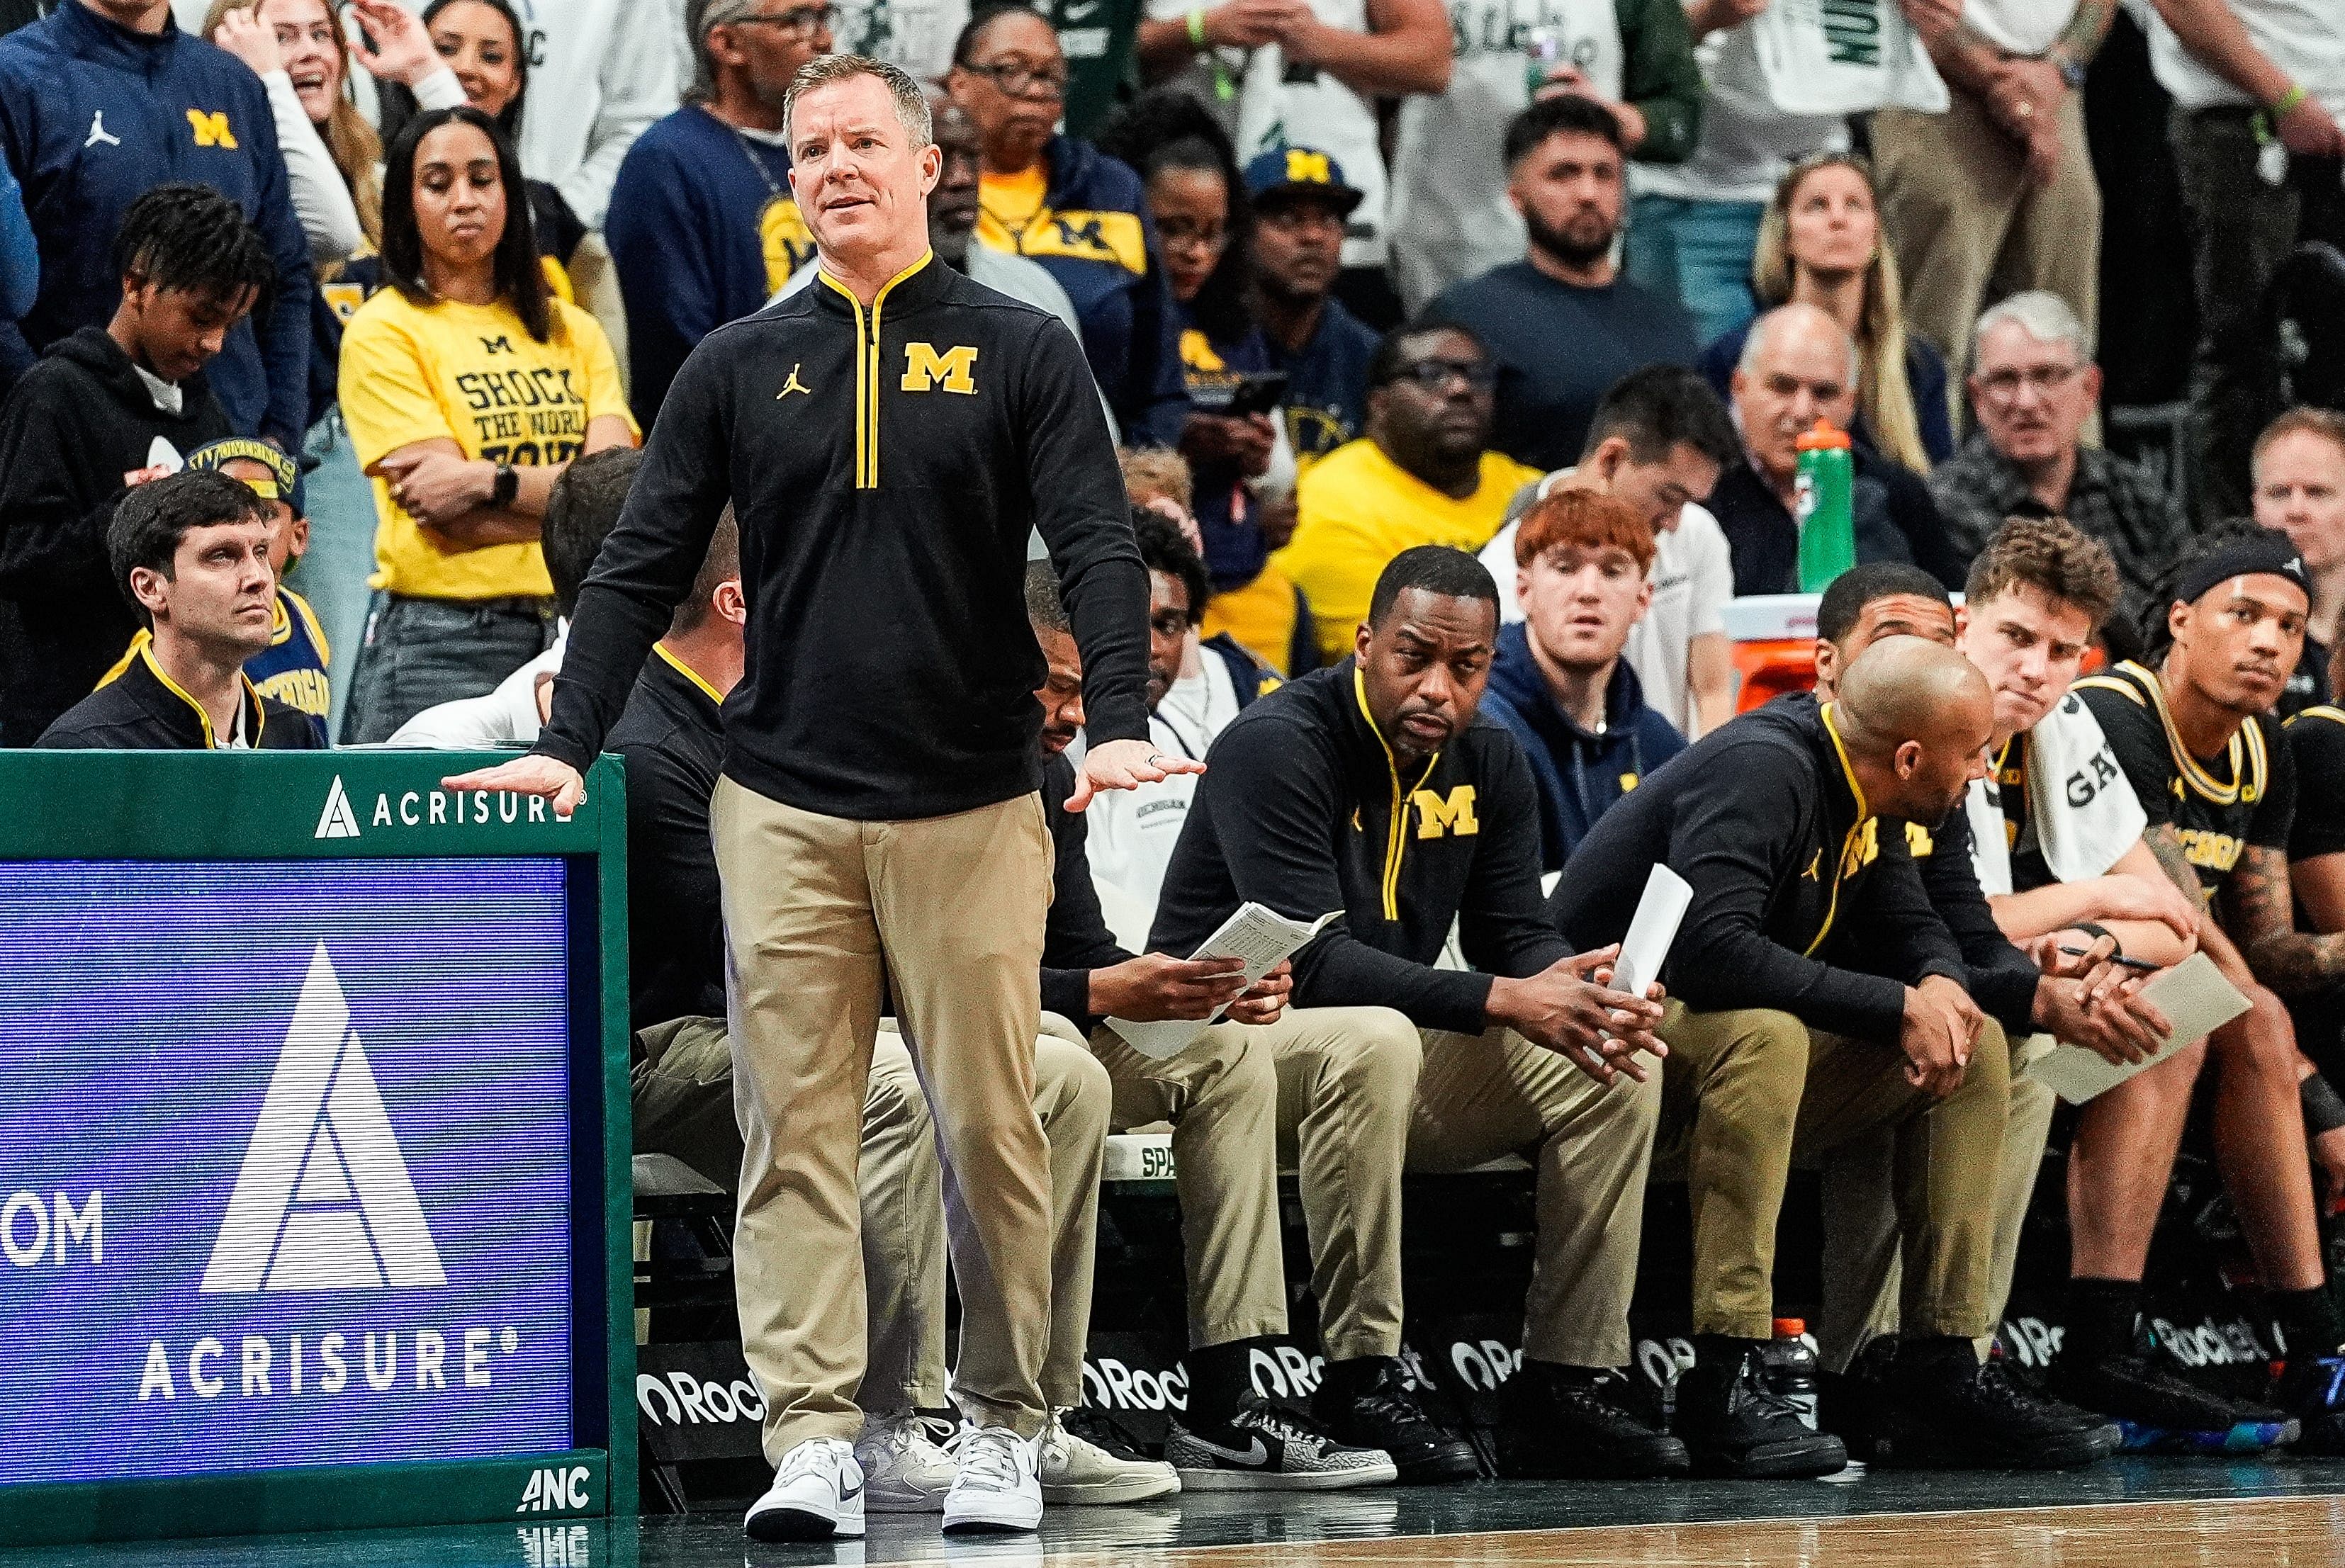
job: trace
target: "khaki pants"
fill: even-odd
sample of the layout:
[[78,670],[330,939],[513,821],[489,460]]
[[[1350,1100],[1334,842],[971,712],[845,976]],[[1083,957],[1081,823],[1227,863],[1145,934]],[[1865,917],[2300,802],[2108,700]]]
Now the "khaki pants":
[[2022,146],[1999,129],[1982,101],[1950,86],[1951,106],[1944,116],[1885,107],[1873,116],[1873,135],[1883,221],[1903,273],[1906,324],[1939,346],[1948,362],[1955,398],[1967,365],[1972,325],[1985,308],[2015,292],[2046,288],[2066,299],[2091,332],[2096,324],[2101,199],[2085,138],[2080,95],[2068,94],[2059,108],[2060,155],[2052,184],[2040,189],[2027,184]]
[[1264,1029],[1223,1023],[1173,1057],[1157,1061],[1141,1054],[1104,1024],[1093,1032],[1089,1045],[1112,1083],[1113,1125],[1120,1129],[1171,1122],[1186,1268],[1190,1345],[1198,1349],[1288,1330],[1277,1192],[1276,1082]]
[[1521,1153],[1536,1167],[1536,1251],[1526,1306],[1524,1353],[1533,1360],[1589,1368],[1624,1367],[1633,1356],[1627,1315],[1633,1293],[1650,1161],[1662,1104],[1662,1075],[1656,1069],[1643,1085],[1628,1078],[1599,1086],[1559,1056],[1502,1028],[1478,1037],[1428,1032],[1408,1146],[1410,1171],[1444,1172],[1468,1169],[1508,1153]]
[[[932,1122],[912,1058],[891,1018],[882,1020],[868,1079],[858,1180],[868,1321],[866,1367],[856,1401],[864,1411],[885,1413],[945,1405],[946,1240],[939,1162]],[[1035,1108],[1050,1147],[1053,1222],[1051,1346],[1041,1381],[1053,1406],[1076,1405],[1093,1286],[1098,1199],[1110,1111],[1109,1078],[1063,1019],[1046,1013],[1037,1043]],[[733,1113],[731,1049],[722,1019],[685,1018],[645,1030],[637,1037],[654,1048],[634,1071],[636,1150],[671,1153],[729,1189],[736,1185],[743,1143]]]
[[1281,1153],[1296,1163],[1311,1245],[1323,1341],[1331,1361],[1397,1354],[1405,1306],[1401,1280],[1401,1175],[1466,1171],[1506,1154],[1524,1154],[1537,1165],[1537,1254],[1527,1304],[1526,1352],[1537,1359],[1583,1366],[1619,1367],[1631,1357],[1626,1313],[1633,1286],[1647,1169],[1660,1104],[1659,1082],[1601,1088],[1560,1057],[1500,1028],[1477,1037],[1422,1030],[1389,1008],[1292,1009],[1263,1030],[1277,1067]]
[[812,1436],[855,1440],[862,1425],[854,1396],[864,1374],[866,1310],[857,1175],[865,1097],[885,973],[889,978],[941,1151],[949,1243],[964,1310],[954,1396],[969,1421],[1034,1435],[1048,1421],[1040,1379],[1049,1330],[1051,1204],[1048,1152],[1033,1104],[1040,960],[1053,855],[1038,794],[941,818],[879,823],[827,818],[773,801],[723,778],[712,799],[712,835],[722,878],[736,1111],[745,1141],[734,1259],[745,1356],[768,1403],[763,1442],[773,1461]]
[[[885,1154],[874,1160],[874,1128],[867,1121],[861,1180],[865,1267],[870,1314],[868,1362],[856,1401],[864,1411],[885,1413],[944,1404],[945,1238],[941,1170],[930,1118],[916,1087],[900,1103],[917,1136],[889,1139]],[[1052,1204],[1051,1316],[1041,1384],[1049,1405],[1067,1409],[1081,1403],[1081,1379],[1093,1289],[1098,1205],[1110,1112],[1109,1078],[1066,1021],[1046,1014],[1036,1045],[1034,1108],[1049,1146]],[[875,1081],[884,1067],[909,1085],[914,1084],[912,1057],[894,1031],[883,1025],[874,1061]],[[878,1246],[873,1242],[875,1220],[886,1227]]]
[[[1884,1132],[1860,1138],[1827,1155],[1822,1165],[1823,1260],[1822,1316],[1816,1330],[1824,1366],[1844,1371],[1871,1340],[1898,1331],[1901,1271],[1898,1219],[1890,1196],[1894,1139]],[[2019,1243],[2058,1098],[2040,1081],[2015,1072],[2011,1079],[2003,1150],[1995,1191],[1988,1292],[1989,1320],[2000,1322],[2009,1300]]]
[[1993,1327],[1987,1300],[1995,1196],[2009,1099],[2009,1053],[2000,1027],[1989,1021],[1961,1086],[1934,1104],[1906,1082],[1897,1049],[1810,1029],[1790,1014],[1763,1008],[1696,1014],[1672,1000],[1660,1030],[1670,1051],[1664,1075],[1662,1143],[1683,1148],[1693,1213],[1693,1331],[1757,1339],[1772,1334],[1771,1278],[1778,1219],[1791,1162],[1815,1158],[1877,1128],[1894,1130],[1890,1182],[1905,1261],[1901,1317],[1907,1332],[1978,1340]]

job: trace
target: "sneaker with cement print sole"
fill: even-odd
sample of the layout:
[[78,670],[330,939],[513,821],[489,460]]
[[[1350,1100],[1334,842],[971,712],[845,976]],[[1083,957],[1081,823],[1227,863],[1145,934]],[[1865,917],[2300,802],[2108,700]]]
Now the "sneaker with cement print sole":
[[1170,1463],[1143,1459],[1119,1427],[1095,1411],[1082,1408],[1056,1411],[1040,1442],[1038,1464],[1045,1502],[1051,1505],[1119,1505],[1135,1503],[1177,1493],[1181,1489],[1180,1477]]
[[1311,1418],[1248,1392],[1228,1422],[1173,1422],[1164,1451],[1186,1491],[1327,1491],[1392,1482],[1397,1479],[1396,1466],[1384,1451],[1346,1447],[1323,1432]]

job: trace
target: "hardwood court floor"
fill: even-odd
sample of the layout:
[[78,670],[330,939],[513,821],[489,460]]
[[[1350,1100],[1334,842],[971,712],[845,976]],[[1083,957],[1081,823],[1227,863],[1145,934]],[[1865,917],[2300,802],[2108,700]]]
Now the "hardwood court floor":
[[1164,1506],[1052,1511],[1040,1536],[944,1540],[931,1518],[874,1518],[868,1541],[823,1546],[762,1546],[743,1540],[736,1510],[624,1521],[253,1538],[15,1552],[0,1549],[0,1568],[875,1568],[968,1564],[969,1568],[1400,1568],[1436,1563],[1477,1568],[2345,1568],[2345,1463],[2130,1460],[2063,1476],[1881,1472],[1842,1484],[1699,1482],[1607,1485],[1487,1483],[1434,1489],[1379,1489],[1318,1498],[1193,1494]]

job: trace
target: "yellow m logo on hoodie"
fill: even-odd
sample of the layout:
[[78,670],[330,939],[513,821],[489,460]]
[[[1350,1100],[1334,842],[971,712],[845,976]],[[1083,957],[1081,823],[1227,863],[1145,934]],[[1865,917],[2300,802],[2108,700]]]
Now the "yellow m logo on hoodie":
[[1417,835],[1420,839],[1438,838],[1448,833],[1462,836],[1478,834],[1478,823],[1475,814],[1476,787],[1468,784],[1453,787],[1446,800],[1426,788],[1415,791],[1411,799],[1419,817]]
[[239,146],[225,111],[204,111],[191,107],[185,111],[193,134],[197,148],[214,147],[235,151]]

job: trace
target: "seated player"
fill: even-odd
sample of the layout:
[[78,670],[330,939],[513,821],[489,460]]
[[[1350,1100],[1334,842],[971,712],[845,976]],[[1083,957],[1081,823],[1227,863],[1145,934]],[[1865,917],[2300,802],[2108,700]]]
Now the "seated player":
[[2270,712],[2297,663],[2309,601],[2302,561],[2284,535],[2243,524],[2204,534],[2170,571],[2165,616],[2144,629],[2151,663],[2124,663],[2076,683],[2150,821],[2145,839],[2178,887],[2204,905],[2198,942],[2251,1001],[2251,1010],[2176,1058],[2093,1099],[2080,1114],[2080,1153],[2070,1158],[2071,1220],[2076,1255],[2063,1375],[2082,1397],[2097,1359],[2136,1342],[2142,1265],[2198,1076],[2211,1067],[2214,1147],[2287,1357],[2269,1401],[2302,1423],[2301,1451],[2345,1452],[2345,1412],[2336,1408],[2345,1330],[2327,1287],[2300,1102],[2304,1066],[2281,996],[2310,996],[2345,978],[2345,937],[2297,931],[2287,855],[2298,784],[2290,753]]
[[275,620],[269,646],[245,665],[245,673],[265,697],[273,698],[303,713],[316,728],[320,750],[330,745],[330,651],[323,629],[305,598],[284,583],[285,573],[306,553],[310,529],[297,460],[265,442],[238,436],[207,444],[188,456],[188,468],[216,470],[248,485],[268,503],[270,515],[269,565],[278,582]]
[[1685,747],[1684,738],[1667,718],[1647,704],[1639,677],[1624,655],[1633,631],[1652,604],[1655,534],[1628,502],[1589,491],[1567,489],[1533,502],[1513,530],[1516,590],[1525,620],[1501,628],[1484,710],[1516,735],[1538,785],[1543,868],[1557,872],[1599,814]]
[[[1266,1401],[1251,1383],[1251,1351],[1289,1330],[1277,1206],[1277,1082],[1266,1029],[1239,1026],[1276,1021],[1287,978],[1284,968],[1260,990],[1232,1002],[1232,1017],[1173,1057],[1156,1060],[1138,1051],[1101,1020],[1203,1018],[1237,994],[1244,966],[1161,952],[1131,955],[1118,944],[1101,914],[1081,822],[1060,807],[1072,779],[1064,754],[1082,727],[1082,668],[1065,610],[1047,563],[1029,564],[1027,609],[1049,671],[1037,698],[1044,713],[1041,744],[1049,757],[1045,794],[1056,845],[1055,892],[1045,936],[1043,1007],[1089,1030],[1091,1048],[1112,1079],[1115,1126],[1170,1121],[1188,1266],[1189,1337],[1187,1402],[1165,1447],[1184,1487],[1195,1490],[1334,1490],[1394,1481],[1398,1455],[1335,1442],[1304,1413]],[[1152,631],[1152,665],[1161,670],[1169,655],[1170,625]],[[1146,829],[1132,863],[1137,865],[1152,850]],[[1151,566],[1154,594],[1162,601],[1164,573]],[[1142,548],[1163,560],[1162,538]]]
[[1768,1383],[1762,1352],[1771,1331],[1775,1227],[1790,1165],[1886,1127],[1893,1131],[1893,1198],[1906,1266],[1885,1421],[1901,1461],[2048,1467],[2091,1462],[2116,1449],[2116,1428],[2031,1394],[1973,1347],[1993,1327],[1987,1295],[1995,1186],[2008,1106],[2008,1057],[2003,1029],[1972,1001],[1961,950],[1930,905],[1909,857],[1893,851],[1910,822],[1943,822],[1982,771],[1994,706],[1985,681],[1959,655],[1914,636],[1881,641],[1833,675],[1832,703],[1782,702],[1743,715],[1705,738],[1601,818],[1568,865],[1549,907],[1574,944],[1619,939],[1653,864],[1665,861],[1692,885],[1692,902],[1664,972],[1676,994],[1660,1032],[1667,1043],[1662,1146],[1684,1148],[1694,1216],[1694,1366],[1679,1379],[1677,1421],[1699,1467],[1712,1473],[1766,1477],[1825,1474],[1845,1462],[1842,1441],[1808,1429]]
[[[746,611],[740,581],[738,529],[727,511],[699,575],[649,660],[607,744],[627,760],[632,1016],[636,1030],[633,1092],[637,1149],[672,1153],[730,1190],[737,1180],[743,1145],[732,1108],[731,1053],[725,1025],[724,951],[707,813],[723,752],[720,704],[742,675]],[[891,1027],[879,1029],[868,1077],[858,1177],[870,1347],[858,1404],[868,1412],[857,1451],[871,1512],[939,1512],[956,1482],[956,1462],[933,1442],[918,1411],[946,1404],[943,1343],[947,1249],[940,1164],[911,1044]],[[1109,1107],[1106,1077],[1081,1045],[1047,1034],[1036,1046],[1035,1103],[1050,1149],[1054,1213],[1054,1319],[1044,1386],[1057,1410],[1039,1448],[1045,1502],[1126,1502],[1178,1490],[1169,1467],[1109,1452],[1083,1438],[1069,1411],[1081,1401],[1081,1350],[1088,1326],[1096,1202]]]
[[147,623],[149,635],[103,677],[97,689],[58,716],[36,744],[52,749],[322,749],[322,741],[299,713],[261,694],[244,673],[246,663],[269,647],[277,605],[269,554],[271,521],[267,504],[251,488],[218,473],[198,470],[147,481],[124,499],[107,526],[107,545],[117,582]]
[[[1263,1030],[1278,1065],[1281,1132],[1296,1152],[1328,1366],[1313,1407],[1339,1439],[1386,1448],[1406,1481],[1472,1474],[1472,1454],[1425,1417],[1401,1369],[1400,1189],[1403,1171],[1462,1171],[1506,1153],[1527,1152],[1536,1164],[1538,1225],[1521,1371],[1507,1383],[1498,1464],[1509,1475],[1655,1475],[1684,1471],[1683,1447],[1630,1406],[1619,1371],[1633,1350],[1627,1322],[1659,1081],[1647,1062],[1659,1006],[1603,986],[1609,950],[1572,956],[1539,911],[1536,790],[1512,735],[1476,713],[1497,635],[1496,583],[1470,554],[1430,545],[1401,551],[1377,578],[1350,658],[1285,685],[1246,709],[1216,743],[1167,872],[1151,947],[1189,954],[1248,900],[1301,921],[1342,915],[1294,956],[1294,1007]],[[1454,925],[1477,974],[1433,966]]]

